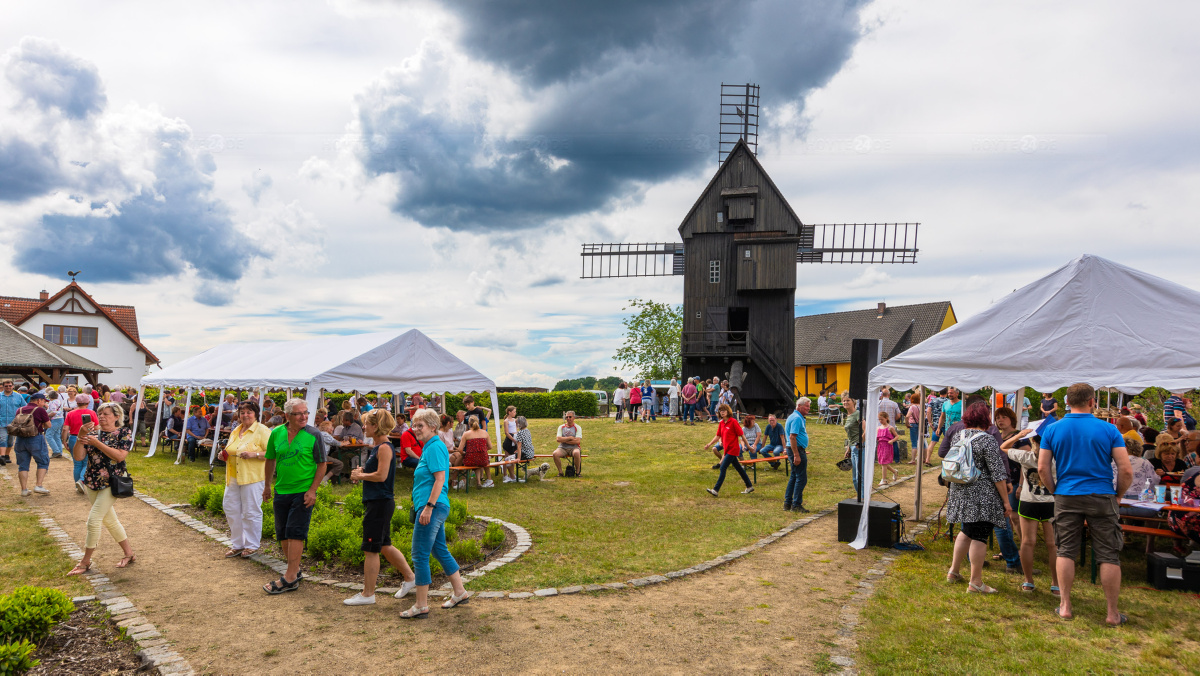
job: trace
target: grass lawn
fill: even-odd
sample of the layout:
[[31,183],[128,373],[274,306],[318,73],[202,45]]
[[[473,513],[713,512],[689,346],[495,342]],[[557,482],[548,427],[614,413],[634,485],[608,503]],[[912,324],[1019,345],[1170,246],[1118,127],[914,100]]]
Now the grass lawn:
[[79,577],[68,577],[64,574],[73,567],[74,563],[56,544],[39,523],[37,517],[31,513],[9,511],[13,509],[25,509],[29,507],[28,501],[18,497],[13,487],[13,483],[4,482],[0,491],[0,593],[8,593],[19,586],[28,585],[59,589],[71,597],[90,594],[91,587]]
[[[718,500],[704,491],[715,483],[714,456],[702,448],[712,437],[717,425],[702,424],[691,427],[676,423],[616,424],[610,420],[583,420],[586,458],[582,478],[554,478],[553,465],[545,483],[533,479],[527,484],[497,484],[497,488],[471,491],[465,498],[472,513],[509,520],[530,530],[535,546],[516,562],[479,578],[471,587],[481,589],[524,589],[615,581],[680,569],[743,546],[774,531],[796,517],[781,510],[785,473],[759,464],[757,492],[740,496],[741,481],[731,469]],[[843,428],[809,421],[809,483],[805,493],[806,506],[814,511],[832,506],[853,493],[849,472],[840,472],[834,465],[843,456]],[[168,502],[186,502],[197,482],[208,480],[201,464],[174,466],[174,452],[147,459],[138,454],[128,463],[139,489]],[[537,452],[551,453],[558,420],[530,420]],[[397,498],[406,497],[411,489],[411,472],[397,473]]]
[[1037,673],[1096,673],[1151,674],[1200,672],[1200,602],[1195,594],[1155,590],[1145,582],[1145,558],[1140,537],[1127,544],[1122,557],[1123,583],[1120,599],[1121,610],[1130,616],[1130,623],[1117,630],[1104,626],[1105,605],[1101,587],[1090,583],[1090,568],[1079,566],[1072,594],[1075,621],[1065,622],[1052,615],[1058,601],[1050,594],[1045,549],[1039,544],[1036,560],[1044,575],[1034,578],[1039,590],[1031,594],[1018,590],[1023,578],[1002,573],[1003,562],[996,562],[984,571],[984,581],[1001,591],[991,596],[966,594],[966,585],[944,583],[953,545],[944,538],[929,546],[927,551],[901,555],[864,609],[860,648],[868,669],[877,674],[946,673],[994,674]]

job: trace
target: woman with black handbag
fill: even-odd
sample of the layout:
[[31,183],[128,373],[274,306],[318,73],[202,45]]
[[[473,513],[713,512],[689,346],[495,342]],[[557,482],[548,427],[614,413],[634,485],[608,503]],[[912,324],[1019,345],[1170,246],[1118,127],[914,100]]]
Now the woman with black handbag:
[[81,575],[90,571],[93,552],[99,543],[101,526],[106,529],[122,549],[123,557],[115,567],[124,568],[137,561],[114,508],[115,501],[120,497],[132,496],[132,480],[125,466],[125,459],[132,446],[131,430],[123,426],[124,412],[120,405],[113,403],[103,403],[97,411],[99,431],[95,430],[90,422],[84,425],[72,450],[73,459],[81,462],[86,456],[88,463],[82,481],[86,495],[92,506],[87,519],[87,531],[84,556],[67,575]]

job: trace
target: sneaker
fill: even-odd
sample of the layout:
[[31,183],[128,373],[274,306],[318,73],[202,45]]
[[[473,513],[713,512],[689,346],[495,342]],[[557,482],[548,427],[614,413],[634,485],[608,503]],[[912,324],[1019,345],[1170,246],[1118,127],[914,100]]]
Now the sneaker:
[[718,463],[719,464],[714,464],[710,469],[717,470],[720,468],[720,464]]
[[886,485],[884,480],[881,479],[878,484],[878,486],[882,487]]
[[491,488],[495,487],[494,481],[490,479],[489,479],[481,486],[484,488]]
[[753,486],[749,486],[744,489],[741,493],[742,494],[748,494],[753,493],[755,489],[754,488]]
[[409,594],[416,586],[415,580],[413,581],[403,581],[399,590],[395,593],[394,597],[398,599],[402,598]]
[[50,455],[51,459],[61,459],[65,456],[61,453],[56,453],[58,454],[54,454]]
[[503,477],[503,483],[511,483],[515,481],[515,480],[508,476]]
[[49,490],[42,486],[35,486],[33,492],[40,494],[47,495],[51,494]]
[[712,488],[707,488],[706,491],[715,498],[718,497],[718,491]]
[[465,479],[460,479],[462,480],[459,480],[456,486],[457,491],[458,490],[464,490],[466,486],[466,482]]
[[355,594],[354,596],[344,600],[344,604],[348,606],[354,606],[371,605],[375,604],[375,596],[365,597],[360,593]]
[[794,506],[792,509],[793,512],[802,513],[809,513],[809,510],[808,510],[802,506]]
[[790,503],[784,503],[783,508],[784,511],[791,511],[792,508]]
[[26,489],[20,492],[21,497],[26,497],[30,496],[31,492],[30,490]]
[[78,494],[84,495],[85,494],[84,486],[81,481],[76,481],[75,486]]

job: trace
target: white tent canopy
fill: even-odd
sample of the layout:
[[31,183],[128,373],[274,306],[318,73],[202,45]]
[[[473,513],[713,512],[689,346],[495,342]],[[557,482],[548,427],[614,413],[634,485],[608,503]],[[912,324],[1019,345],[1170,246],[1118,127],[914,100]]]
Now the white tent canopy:
[[[940,333],[872,369],[869,376],[869,392],[886,385],[907,390],[922,384],[938,388],[951,386],[968,393],[987,387],[1010,393],[1029,386],[1038,391],[1052,391],[1079,381],[1133,395],[1153,385],[1175,391],[1200,387],[1200,351],[1194,347],[1200,331],[1200,292],[1093,255],[1083,255],[1043,278],[1012,293],[975,316]],[[869,396],[864,414],[864,490],[871,487],[879,402],[877,396]],[[865,547],[868,510],[864,510],[854,548]]]
[[[140,386],[234,389],[264,388],[275,389],[306,388],[311,423],[320,402],[320,392],[333,390],[383,393],[444,392],[452,393],[491,392],[493,419],[498,421],[498,398],[494,382],[415,329],[402,333],[372,333],[282,342],[231,343],[218,346],[143,378]],[[497,445],[500,439],[497,423]]]

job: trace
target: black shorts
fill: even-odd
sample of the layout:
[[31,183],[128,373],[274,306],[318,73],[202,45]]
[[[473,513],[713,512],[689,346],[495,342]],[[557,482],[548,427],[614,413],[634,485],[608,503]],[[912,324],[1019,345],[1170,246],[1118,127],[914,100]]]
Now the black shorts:
[[972,540],[986,543],[995,528],[995,524],[987,521],[981,522],[965,522],[961,524],[961,530],[968,538]]
[[1119,523],[1118,498],[1114,495],[1093,494],[1089,495],[1055,495],[1055,514],[1052,521],[1054,528],[1058,556],[1077,560],[1083,548],[1083,533],[1085,519],[1091,537],[1095,561],[1102,563],[1120,565],[1119,554],[1123,545],[1123,538]]
[[379,553],[384,546],[390,546],[391,521],[395,508],[395,501],[391,499],[381,499],[364,501],[362,552]]
[[1041,522],[1048,522],[1054,517],[1054,502],[1030,502],[1018,501],[1018,515],[1023,518],[1034,521]]
[[273,500],[273,510],[275,521],[276,539],[281,540],[306,540],[309,528],[313,507],[305,507],[304,502],[304,493],[282,494],[276,493]]

